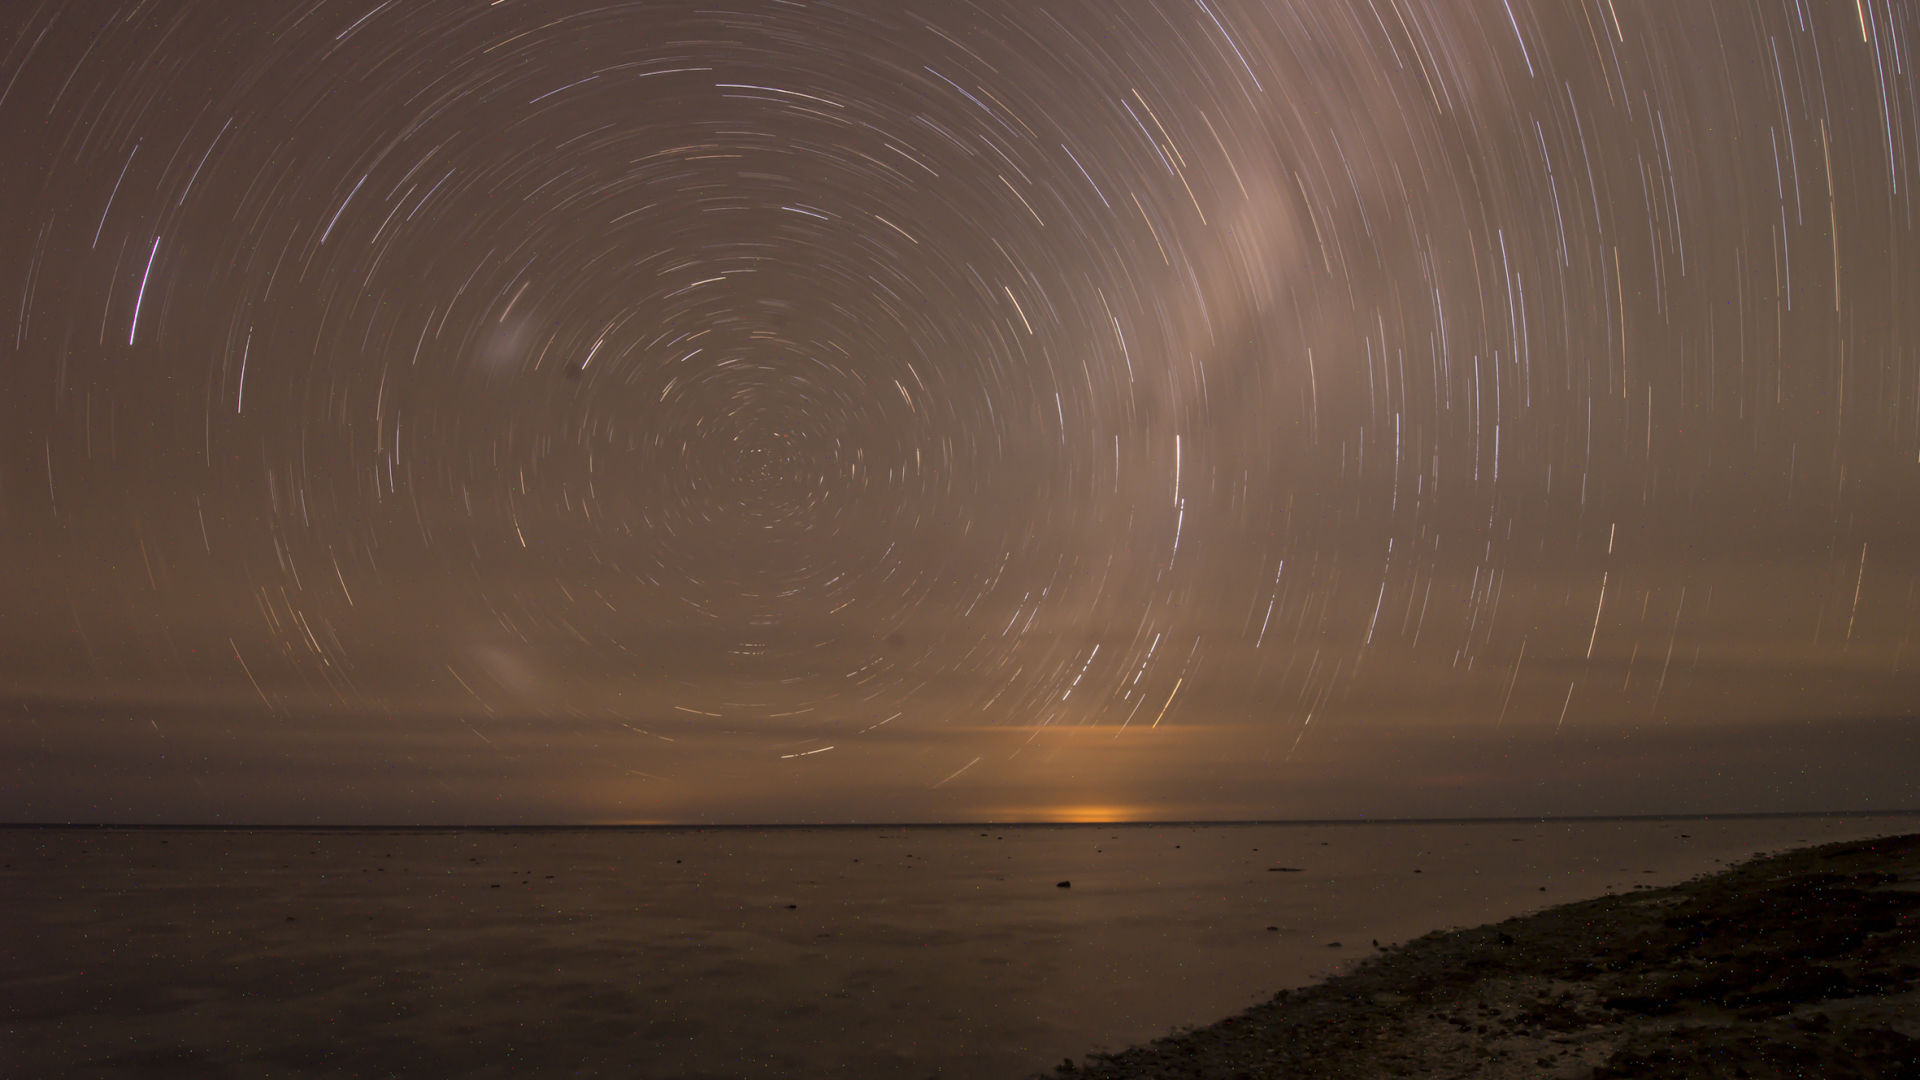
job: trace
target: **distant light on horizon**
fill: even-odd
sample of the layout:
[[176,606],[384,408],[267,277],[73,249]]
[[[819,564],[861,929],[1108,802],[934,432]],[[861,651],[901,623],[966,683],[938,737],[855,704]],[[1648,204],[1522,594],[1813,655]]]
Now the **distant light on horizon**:
[[1883,5],[1514,0],[1241,0],[893,5],[492,3],[208,2],[176,9],[122,2],[85,19],[57,4],[0,13],[0,311],[0,561],[0,820],[395,823],[1187,820],[1864,809],[1920,806],[1920,596],[1920,261],[1910,198],[1920,184],[1919,23]]

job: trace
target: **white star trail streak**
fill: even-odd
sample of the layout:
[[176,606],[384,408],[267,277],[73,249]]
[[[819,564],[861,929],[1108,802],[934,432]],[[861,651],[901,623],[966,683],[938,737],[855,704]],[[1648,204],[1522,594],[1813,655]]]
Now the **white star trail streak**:
[[373,806],[534,820],[988,819],[1080,806],[1201,817],[1592,809],[1630,789],[1714,793],[1728,806],[1804,805],[1910,753],[1920,675],[1903,656],[1920,622],[1920,249],[1911,200],[1920,166],[1920,7],[1908,0],[1675,4],[1644,0],[1171,0],[538,3],[105,0],[98,8],[22,2],[0,12],[0,296],[16,319],[0,391],[0,799],[87,812],[108,789],[173,807],[249,798],[292,821]]

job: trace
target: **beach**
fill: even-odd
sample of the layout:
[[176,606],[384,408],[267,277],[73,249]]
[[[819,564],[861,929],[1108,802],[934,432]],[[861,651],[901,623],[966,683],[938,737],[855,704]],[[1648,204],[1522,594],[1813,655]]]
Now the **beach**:
[[[1621,973],[1566,974],[1577,959],[1664,971],[1678,961],[1596,945],[1602,913],[1660,912],[1669,888],[1768,851],[1920,831],[1915,817],[1831,817],[1308,824],[671,829],[0,829],[0,1075],[41,1077],[252,1076],[545,1076],[1018,1080],[1072,1061],[1106,1075],[1331,1076],[1341,1038],[1386,1057],[1354,1059],[1354,1075],[1470,1075],[1483,1066],[1570,1077],[1614,1060],[1619,1039],[1586,1037],[1593,1018],[1652,1031],[1693,1015],[1689,1008],[1649,1016],[1595,1002],[1655,992],[1614,986]],[[1531,934],[1502,921],[1519,915],[1562,929]],[[1122,1052],[1189,1028],[1188,1042]],[[1785,919],[1808,905],[1767,900]],[[1444,1069],[1420,1054],[1454,1054]]]
[[1385,951],[1346,974],[1301,990],[1283,991],[1265,1004],[1211,1026],[1085,1063],[1063,1062],[1058,1072],[1098,1080],[1273,1077],[1578,1078],[1908,1078],[1920,1076],[1920,835],[1820,846],[1761,859],[1698,881],[1584,901],[1474,929],[1431,934]]

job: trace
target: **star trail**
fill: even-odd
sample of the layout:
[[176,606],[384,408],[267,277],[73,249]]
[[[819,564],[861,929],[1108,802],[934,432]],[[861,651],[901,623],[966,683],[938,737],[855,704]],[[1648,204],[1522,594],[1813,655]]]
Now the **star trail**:
[[0,717],[10,816],[330,820],[751,820],[1777,809],[1912,801],[1890,759],[1913,752],[1920,551],[1920,269],[1912,191],[1920,176],[1919,6],[1895,0],[1640,3],[1636,0],[1166,0],[931,3],[216,0],[191,5],[15,3],[0,28],[0,308],[12,325],[0,379]]

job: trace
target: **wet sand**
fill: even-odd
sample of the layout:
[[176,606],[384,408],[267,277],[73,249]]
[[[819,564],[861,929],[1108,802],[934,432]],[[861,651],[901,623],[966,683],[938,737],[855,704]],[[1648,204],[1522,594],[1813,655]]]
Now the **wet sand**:
[[1889,1078],[1920,1078],[1920,835],[1825,845],[1757,859],[1711,877],[1579,902],[1469,930],[1434,933],[1385,950],[1345,974],[1292,991],[1216,1024],[1117,1053],[1061,1064],[1055,1073],[1097,1080],[1156,1078],[1507,1078]]

